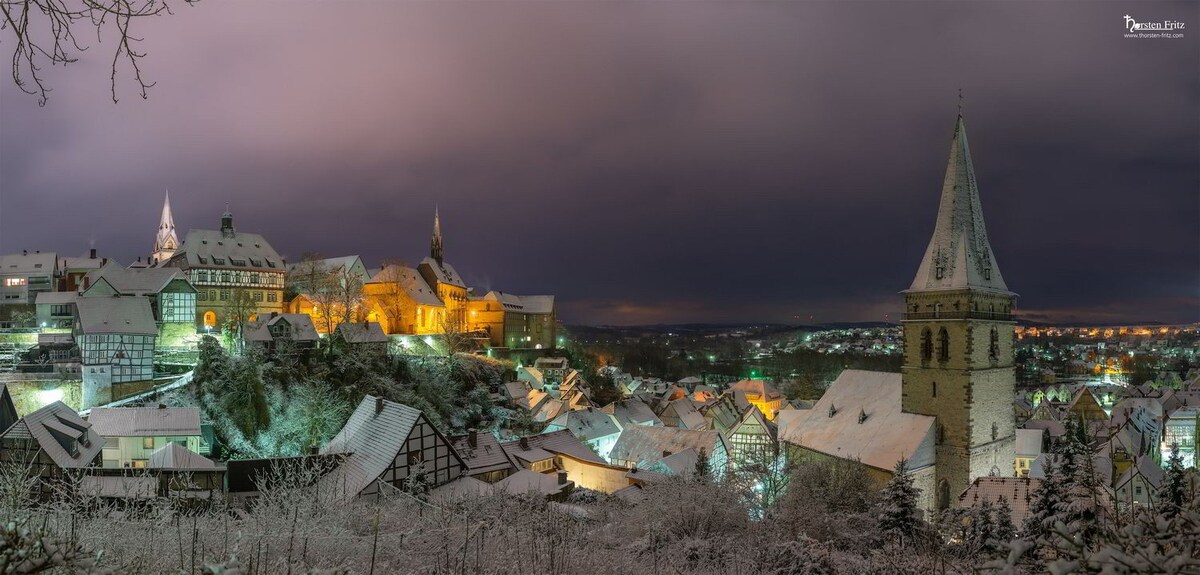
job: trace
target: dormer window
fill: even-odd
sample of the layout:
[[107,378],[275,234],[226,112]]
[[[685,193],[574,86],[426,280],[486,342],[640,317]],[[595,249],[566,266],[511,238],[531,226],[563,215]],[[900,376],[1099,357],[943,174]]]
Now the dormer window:
[[944,273],[945,271],[943,266],[939,265],[935,267],[935,277],[939,280],[944,278]]

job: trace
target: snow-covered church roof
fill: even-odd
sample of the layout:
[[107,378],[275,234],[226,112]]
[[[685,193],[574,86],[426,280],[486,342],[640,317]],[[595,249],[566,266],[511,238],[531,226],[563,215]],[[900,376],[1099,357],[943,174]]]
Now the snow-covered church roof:
[[963,118],[959,114],[954,133],[934,233],[909,291],[960,289],[980,289],[1010,293],[1003,279],[988,240]]

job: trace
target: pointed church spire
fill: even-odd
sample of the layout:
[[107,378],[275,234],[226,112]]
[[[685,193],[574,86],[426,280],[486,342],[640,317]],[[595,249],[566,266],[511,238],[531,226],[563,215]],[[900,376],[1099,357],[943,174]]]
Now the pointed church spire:
[[443,244],[439,212],[437,206],[435,206],[435,214],[433,232],[431,240],[431,257],[440,264],[443,262]]
[[963,118],[960,109],[954,133],[934,232],[920,266],[909,291],[975,288],[1010,293],[997,266],[987,235]]
[[169,199],[169,189],[165,195],[163,208],[151,258],[151,264],[162,262],[170,258],[178,248],[179,242],[175,230]]

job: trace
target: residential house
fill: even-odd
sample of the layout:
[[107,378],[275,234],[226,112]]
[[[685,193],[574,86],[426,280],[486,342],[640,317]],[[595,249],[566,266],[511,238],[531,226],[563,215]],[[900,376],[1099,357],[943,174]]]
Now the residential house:
[[589,447],[566,430],[525,437],[500,444],[509,458],[519,469],[556,476],[561,472],[566,474],[565,478],[575,486],[605,493],[613,493],[628,486],[630,482],[626,476],[628,469],[621,466],[611,465],[601,458]]
[[20,254],[0,255],[0,329],[19,327],[32,327],[35,319],[35,303],[39,293],[54,291],[60,274],[57,256],[52,252],[44,253],[36,252],[31,254],[26,251]]
[[31,496],[39,498],[50,497],[58,487],[73,488],[82,470],[99,466],[105,440],[71,408],[61,402],[55,402],[23,417],[0,435],[0,462],[28,468],[32,476],[37,477]]
[[735,466],[760,466],[773,465],[780,453],[776,425],[758,409],[747,409],[737,425],[731,428],[728,435],[728,441]]
[[248,346],[254,346],[268,354],[286,353],[291,354],[302,354],[315,347],[320,339],[309,314],[279,314],[274,313],[246,323],[241,336]]
[[611,414],[621,428],[630,425],[652,425],[662,426],[663,423],[646,402],[634,397],[625,399],[619,400],[601,408],[605,412]]
[[708,423],[697,407],[696,403],[686,395],[680,398],[668,401],[658,415],[664,426],[693,430],[702,430],[708,428]]
[[375,322],[363,321],[364,322],[345,323],[339,324],[336,329],[336,333],[343,344],[352,348],[368,352],[379,356],[386,355],[388,351],[388,338],[379,323]]
[[490,484],[502,480],[513,472],[516,468],[505,453],[496,437],[488,432],[481,433],[473,429],[464,435],[449,437],[452,446],[461,458],[466,468],[463,476],[474,478]]
[[305,260],[288,266],[286,296],[288,300],[286,308],[289,313],[304,313],[311,316],[319,333],[328,334],[346,318],[356,320],[368,272],[359,255],[353,255],[325,259]]
[[1045,429],[1029,428],[1017,428],[1016,433],[1016,444],[1014,466],[1015,474],[1020,477],[1028,477],[1030,469],[1033,463],[1042,453],[1048,441]]
[[146,297],[149,301],[153,317],[158,327],[159,337],[158,346],[184,346],[197,334],[195,327],[197,291],[179,268],[124,268],[112,261],[100,268],[84,275],[83,288],[80,293],[82,297],[102,297],[123,296]]
[[105,438],[102,466],[106,468],[144,468],[152,466],[152,455],[165,446],[176,444],[198,455],[210,453],[211,448],[201,432],[200,410],[196,408],[170,408],[160,405],[156,407],[97,407],[90,410],[88,420],[94,430]]
[[1013,525],[1019,528],[1027,519],[1037,491],[1042,480],[1025,477],[1006,477],[982,476],[975,479],[965,491],[958,496],[959,507],[973,507],[981,505],[986,502],[996,506],[1002,499],[1010,507]]
[[121,265],[114,260],[98,257],[96,248],[91,248],[88,255],[77,257],[60,257],[59,268],[61,275],[56,286],[57,291],[77,292],[82,291],[86,286],[84,279],[86,275],[110,263],[119,267]]
[[686,476],[694,470],[696,461],[702,453],[709,459],[709,466],[714,476],[723,476],[731,459],[731,452],[728,442],[716,430],[700,431],[669,427],[633,425],[625,428],[609,455],[609,461],[614,465],[667,474]]
[[468,468],[448,439],[439,432],[419,410],[378,397],[368,395],[360,403],[343,428],[319,453],[328,455],[340,454],[345,458],[338,467],[319,479],[320,488],[340,499],[377,496],[383,484],[401,490],[411,474],[423,473],[430,486],[442,485],[463,475]]
[[548,423],[544,432],[549,433],[562,430],[567,430],[575,437],[591,447],[602,458],[607,459],[608,454],[617,440],[621,433],[621,427],[616,421],[613,416],[600,409],[589,407],[582,409],[564,411]]
[[106,297],[80,297],[75,301],[76,315],[75,340],[79,347],[83,372],[82,398],[83,408],[103,404],[149,387],[154,377],[154,352],[158,329],[151,310],[149,299],[143,296],[110,296]]
[[774,419],[776,414],[783,405],[784,399],[779,390],[770,382],[759,379],[746,379],[737,382],[730,387],[729,392],[733,394],[739,408],[743,408],[747,405],[752,405],[770,420]]
[[517,349],[555,349],[557,344],[556,335],[557,324],[553,295],[522,296],[493,290],[481,297],[470,297],[467,302],[466,330],[485,334],[491,347]]
[[416,269],[392,264],[383,267],[366,281],[363,288],[364,301],[370,321],[380,323],[386,334],[401,334],[426,335],[443,333],[446,306],[437,294]]

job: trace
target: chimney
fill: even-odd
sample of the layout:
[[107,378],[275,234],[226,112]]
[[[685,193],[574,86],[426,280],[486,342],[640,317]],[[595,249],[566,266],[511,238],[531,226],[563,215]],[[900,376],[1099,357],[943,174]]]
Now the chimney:
[[529,450],[529,445],[528,438],[526,437],[521,437],[519,440],[519,445],[522,450]]
[[379,414],[383,411],[384,405],[384,399],[381,397],[375,397],[375,414]]
[[273,318],[278,316],[279,315],[278,312],[272,311],[271,313],[271,317]]
[[89,252],[89,259],[96,259],[97,255],[96,254],[96,250],[95,248],[91,248]]
[[308,454],[314,456],[319,455],[319,446],[315,445],[311,445],[308,449]]
[[27,256],[28,255],[28,251],[27,250],[23,250],[22,253],[23,256]]
[[661,453],[663,453],[663,458],[670,457],[668,456],[672,455],[672,452],[667,450],[665,450]]
[[108,258],[102,258],[102,265],[106,265],[108,261]]
[[468,445],[472,448],[477,447],[477,430],[474,428],[470,428],[468,431]]
[[558,485],[565,485],[567,482],[567,472],[563,471],[557,471],[558,481]]
[[89,288],[90,286],[90,277],[86,276],[84,276],[84,286],[83,286],[85,290]]
[[157,407],[159,409],[166,409],[166,405],[162,403],[159,403]]

